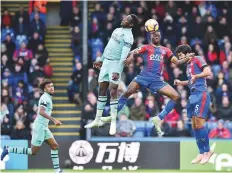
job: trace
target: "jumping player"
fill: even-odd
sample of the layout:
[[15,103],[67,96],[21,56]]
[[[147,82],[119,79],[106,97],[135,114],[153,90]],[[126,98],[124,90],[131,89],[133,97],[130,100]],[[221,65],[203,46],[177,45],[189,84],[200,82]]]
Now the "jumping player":
[[97,105],[97,110],[95,120],[89,124],[84,127],[86,128],[90,128],[101,125],[101,119],[102,115],[107,99],[107,90],[109,87],[111,99],[110,101],[111,117],[112,117],[111,121],[110,134],[113,135],[116,133],[116,122],[118,102],[117,94],[117,90],[120,80],[121,76],[124,66],[124,62],[127,57],[129,53],[134,40],[132,32],[132,27],[138,23],[138,19],[136,15],[132,14],[127,16],[122,20],[121,25],[122,27],[114,30],[108,43],[104,50],[101,61],[94,62],[94,68],[101,68],[98,81],[99,83],[99,95]]
[[[127,102],[128,98],[139,89],[142,87],[147,88],[153,93],[157,92],[170,98],[171,99],[166,106],[159,115],[153,118],[152,121],[154,124],[159,135],[159,136],[163,136],[163,132],[161,130],[161,125],[162,121],[167,114],[174,108],[177,102],[179,102],[180,97],[176,90],[171,86],[162,80],[161,79],[161,73],[163,65],[165,62],[165,60],[170,61],[177,65],[182,64],[188,61],[191,54],[184,59],[180,60],[174,56],[171,50],[167,48],[160,45],[161,35],[160,31],[156,31],[151,33],[151,38],[152,44],[144,45],[130,52],[130,56],[126,59],[125,63],[128,64],[133,60],[134,55],[141,54],[145,61],[145,65],[143,70],[134,79],[129,85],[126,92],[120,97],[118,107],[118,113]],[[102,117],[101,119],[104,123],[109,121],[110,117]]]
[[5,156],[9,153],[21,154],[32,155],[36,155],[36,154],[40,148],[44,141],[50,146],[51,150],[51,156],[55,173],[63,173],[63,172],[60,168],[59,163],[58,148],[59,146],[50,130],[49,130],[48,126],[49,120],[54,122],[55,126],[60,126],[62,123],[58,120],[52,117],[51,117],[53,106],[52,100],[52,96],[54,93],[54,86],[53,84],[50,80],[46,79],[40,84],[40,88],[44,93],[40,98],[38,105],[39,105],[37,116],[33,124],[32,134],[31,147],[32,148],[20,147],[4,147],[1,157],[1,160],[3,160]]
[[[211,76],[211,70],[203,58],[199,56],[195,56],[195,57],[190,59],[187,63],[187,69],[186,71],[188,79],[187,81],[181,81],[177,79],[174,82],[175,85],[188,85],[191,92],[188,102],[187,109],[187,115],[191,118],[192,122],[192,128],[195,134],[196,142],[200,153],[193,161],[192,159],[192,164],[198,164],[196,163],[204,164],[208,162],[213,153],[210,151],[208,133],[204,125],[206,119],[210,104],[211,99],[209,94],[207,90],[206,77]],[[187,57],[192,51],[190,46],[186,45],[181,45],[176,48],[176,53],[181,60]]]

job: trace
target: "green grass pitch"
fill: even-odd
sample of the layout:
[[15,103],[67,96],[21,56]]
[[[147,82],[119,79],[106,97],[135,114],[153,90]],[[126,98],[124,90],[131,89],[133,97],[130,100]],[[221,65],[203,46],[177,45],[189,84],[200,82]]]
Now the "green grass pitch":
[[[217,171],[189,171],[171,170],[142,170],[132,171],[114,170],[110,171],[96,170],[82,170],[84,171],[76,170],[64,169],[64,173],[129,173],[148,173],[179,173],[177,172],[184,173],[212,173]],[[2,170],[3,173],[5,172],[8,173],[18,173],[16,172],[23,173],[53,173],[55,172],[51,169],[32,169],[30,170]],[[219,172],[222,173],[229,173],[227,172]]]

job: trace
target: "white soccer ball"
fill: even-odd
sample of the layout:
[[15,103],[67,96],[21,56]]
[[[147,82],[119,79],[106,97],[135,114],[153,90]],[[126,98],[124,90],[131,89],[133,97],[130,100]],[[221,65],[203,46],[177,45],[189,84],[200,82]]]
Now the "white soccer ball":
[[145,30],[148,32],[154,32],[158,30],[159,29],[159,25],[157,21],[154,19],[150,19],[146,21],[145,26]]

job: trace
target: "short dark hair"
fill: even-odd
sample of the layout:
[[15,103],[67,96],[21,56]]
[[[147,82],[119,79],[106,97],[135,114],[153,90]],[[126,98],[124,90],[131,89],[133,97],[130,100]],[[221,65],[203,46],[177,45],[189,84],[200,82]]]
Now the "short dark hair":
[[53,82],[49,79],[44,79],[41,83],[39,87],[43,92],[45,87],[48,83],[49,84]]
[[177,47],[175,52],[177,53],[175,54],[181,53],[185,54],[193,52],[192,51],[192,50],[190,46],[186,44],[182,45],[180,45]]
[[137,16],[138,15],[132,14],[131,13],[132,20],[132,24],[133,22],[134,26],[138,24],[138,20],[139,20]]

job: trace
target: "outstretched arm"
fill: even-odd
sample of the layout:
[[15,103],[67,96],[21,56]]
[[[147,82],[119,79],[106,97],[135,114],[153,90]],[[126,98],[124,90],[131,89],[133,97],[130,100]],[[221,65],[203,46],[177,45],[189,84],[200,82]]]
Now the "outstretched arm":
[[210,67],[206,66],[205,66],[203,70],[200,74],[192,75],[191,78],[191,83],[193,83],[197,80],[195,79],[201,78],[205,78],[212,75],[212,73]]
[[174,85],[181,86],[189,85],[188,84],[188,80],[182,81],[181,81],[177,79],[174,80]]
[[185,63],[188,62],[191,58],[195,56],[195,54],[193,53],[191,53],[187,56],[185,57],[187,58],[181,59],[180,60],[175,56],[172,57],[171,62],[177,65],[180,65]]

